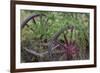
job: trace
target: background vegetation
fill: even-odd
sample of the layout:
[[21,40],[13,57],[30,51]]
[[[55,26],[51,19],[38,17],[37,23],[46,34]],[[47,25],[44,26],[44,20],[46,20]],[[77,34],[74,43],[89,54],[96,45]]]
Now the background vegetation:
[[[21,20],[21,23],[29,16],[33,14],[43,14],[47,15],[43,17],[38,17],[34,20],[36,21],[35,23],[32,21],[28,22],[28,26],[26,26],[22,29],[21,30],[21,62],[34,62],[49,61],[49,55],[45,55],[45,57],[38,57],[29,53],[23,49],[24,47],[31,48],[31,50],[33,50],[39,53],[41,53],[47,51],[48,51],[48,46],[40,46],[44,43],[45,44],[47,44],[50,39],[51,37],[52,39],[52,36],[62,28],[66,26],[66,25],[70,26],[74,26],[75,28],[74,32],[73,33],[72,38],[69,37],[71,37],[71,33],[66,34],[66,36],[69,42],[70,41],[75,41],[75,45],[77,45],[79,49],[78,57],[72,58],[69,60],[80,60],[89,59],[89,13],[83,13],[67,12],[60,12],[52,11],[54,12],[48,11],[43,11],[21,10],[21,18],[20,16]],[[62,41],[64,42],[64,38],[63,35],[60,35],[58,41],[59,39],[62,44],[61,40]],[[55,60],[53,61],[58,61],[59,59],[52,59],[52,61]],[[61,58],[60,60],[64,61],[62,60],[68,60],[63,58],[65,57]],[[53,56],[56,57],[58,56]],[[55,51],[57,51],[56,49]],[[57,57],[59,58],[59,56]]]

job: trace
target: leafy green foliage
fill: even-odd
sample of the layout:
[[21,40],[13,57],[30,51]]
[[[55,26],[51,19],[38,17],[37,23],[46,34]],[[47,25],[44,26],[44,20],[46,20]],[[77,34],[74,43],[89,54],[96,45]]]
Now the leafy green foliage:
[[[63,32],[65,33],[68,40],[69,41],[75,41],[76,44],[79,48],[79,58],[77,59],[89,59],[89,18],[90,18],[88,13],[82,13],[68,12],[64,12],[48,11],[43,11],[21,10],[21,22],[23,21],[29,16],[33,14],[43,14],[47,16],[43,16],[35,18],[36,23],[35,24],[32,20],[28,22],[28,28],[26,25],[25,28],[21,29],[21,38],[22,48],[26,46],[26,47],[28,46],[32,48],[34,48],[34,50],[38,52],[42,52],[47,51],[47,46],[43,47],[45,46],[41,46],[38,44],[44,43],[45,40],[49,41],[51,37],[63,27],[65,27],[67,25],[71,26],[70,25],[75,27],[75,29],[72,35],[71,36],[71,32],[67,31],[69,30]],[[63,40],[64,42],[64,36],[62,34],[59,36],[59,40]],[[34,61],[35,57],[33,56],[31,61]],[[88,49],[88,51],[86,54],[86,50]],[[45,61],[44,58],[43,61]],[[45,58],[47,61],[46,57]],[[45,43],[47,43],[46,41]],[[25,59],[24,60],[25,62]]]

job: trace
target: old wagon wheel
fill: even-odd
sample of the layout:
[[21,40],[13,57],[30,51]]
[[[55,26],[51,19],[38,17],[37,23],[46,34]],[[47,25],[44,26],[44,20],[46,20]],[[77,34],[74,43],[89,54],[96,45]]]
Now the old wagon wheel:
[[[38,59],[35,61],[39,61],[37,60],[42,61],[42,58],[45,53],[47,54],[48,53],[47,50],[43,51],[40,49],[44,49],[47,48],[47,41],[46,37],[44,38],[45,33],[44,35],[45,31],[46,33],[47,28],[46,25],[47,27],[48,17],[47,19],[46,15],[42,14],[34,14],[32,15],[27,17],[24,21],[24,22],[21,23],[21,30],[26,29],[24,28],[28,28],[33,34],[32,37],[33,35],[33,39],[29,40],[28,45],[25,45],[21,47],[23,48],[22,51],[24,49],[26,53],[27,50],[28,54],[31,54],[30,60],[27,61],[31,61],[33,56],[34,56]],[[41,30],[39,29],[41,28],[44,27],[46,27]],[[24,40],[23,42],[22,40],[22,45],[24,42]],[[27,54],[28,60],[29,58]],[[44,33],[42,33],[43,31]],[[26,42],[26,39],[25,41]]]
[[[51,60],[56,60],[54,61],[61,60],[71,60],[76,59],[78,55],[79,49],[75,41],[74,39],[73,41],[73,33],[74,33],[76,28],[74,27],[76,26],[70,25],[66,25],[68,26],[63,26],[65,27],[60,29],[62,30],[60,30],[55,34],[54,35],[49,43],[49,47],[47,47],[52,49],[49,49],[50,53],[49,54]],[[63,39],[64,40],[60,40],[59,37],[62,37]],[[52,51],[55,51],[55,52],[56,53],[52,53]],[[56,52],[58,49],[59,51],[60,52]],[[68,34],[70,34],[69,38],[68,35]]]

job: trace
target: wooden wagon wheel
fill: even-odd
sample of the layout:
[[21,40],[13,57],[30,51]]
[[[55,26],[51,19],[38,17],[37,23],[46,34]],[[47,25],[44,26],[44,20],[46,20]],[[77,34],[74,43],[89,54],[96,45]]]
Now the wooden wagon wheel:
[[[73,41],[73,34],[76,28],[74,28],[76,27],[72,25],[69,25],[65,26],[62,28],[55,34],[54,35],[51,39],[48,46],[50,47],[47,47],[52,49],[49,49],[49,55],[51,60],[56,60],[54,61],[59,60],[57,61],[62,60],[71,60],[76,59],[79,53],[78,54],[79,50],[79,49],[75,41],[74,39]],[[62,41],[58,38],[62,35],[63,39]],[[51,52],[55,50],[55,51],[59,50],[59,52],[55,53],[57,52],[53,53]],[[69,39],[68,37],[68,33],[70,33]],[[57,58],[56,59],[57,56],[59,57]],[[61,55],[59,56],[57,55]],[[56,56],[55,55],[56,53]]]
[[[21,29],[25,29],[23,28],[28,27],[34,34],[38,29],[39,31],[38,27],[32,27],[30,26],[30,22],[31,22],[33,26],[35,25],[38,26],[38,25],[41,26],[41,29],[43,25],[43,28],[45,25],[45,32],[47,30],[46,25],[47,27],[48,17],[47,19],[46,15],[42,14],[34,14],[32,15],[27,17],[21,24]],[[46,47],[47,47],[47,43],[46,45],[47,41],[45,37],[45,39],[43,38],[44,34],[40,33],[39,35],[41,35],[37,38],[36,36],[34,39],[37,43],[38,41],[38,44],[33,45],[35,46],[34,47],[30,47],[33,46],[30,44],[34,44],[34,42],[30,42],[33,40],[30,40],[29,45],[30,43],[29,47],[25,45],[26,46],[21,47],[23,48],[22,51],[24,49],[26,51],[30,54],[31,54],[31,58],[32,58],[34,54],[35,57],[38,57],[38,60],[42,61],[42,59],[43,55],[49,53],[47,51],[41,52],[35,51],[39,49],[39,48],[36,48],[37,46],[34,45],[39,45],[38,46],[40,47],[42,44],[42,48],[43,46]],[[46,42],[45,44],[43,43]],[[29,59],[28,61],[30,61]],[[43,31],[44,30],[42,30],[42,31]],[[29,58],[29,57],[28,56],[28,58]]]

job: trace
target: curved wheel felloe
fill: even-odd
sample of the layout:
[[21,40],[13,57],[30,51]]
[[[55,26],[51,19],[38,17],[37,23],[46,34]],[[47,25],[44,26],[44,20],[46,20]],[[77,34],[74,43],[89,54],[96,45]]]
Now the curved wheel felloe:
[[43,14],[34,14],[28,17],[21,23],[21,27],[22,29],[29,24],[27,24],[30,20],[34,20],[32,21],[36,24],[35,18],[43,16],[46,16]]

